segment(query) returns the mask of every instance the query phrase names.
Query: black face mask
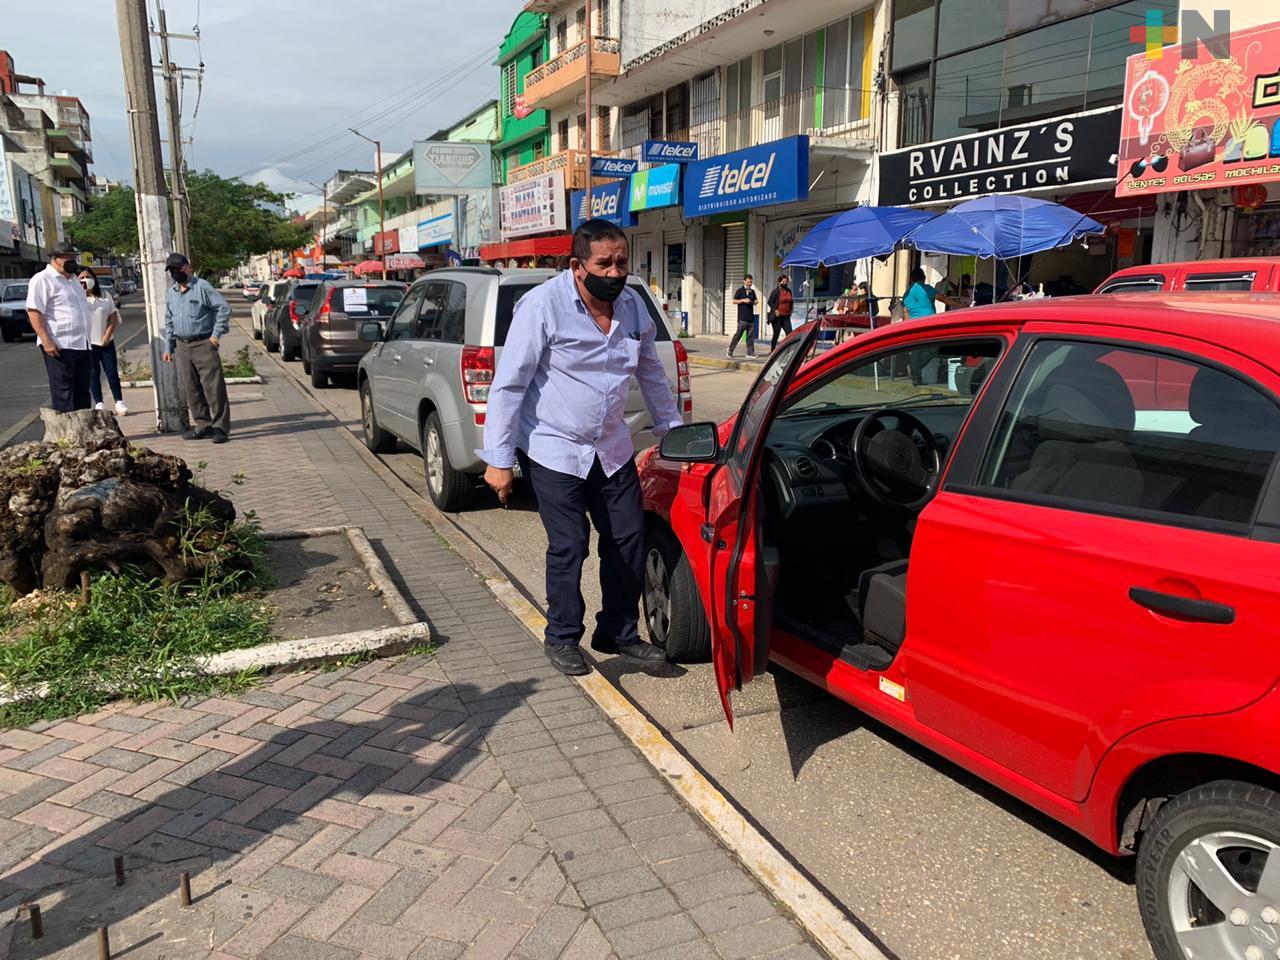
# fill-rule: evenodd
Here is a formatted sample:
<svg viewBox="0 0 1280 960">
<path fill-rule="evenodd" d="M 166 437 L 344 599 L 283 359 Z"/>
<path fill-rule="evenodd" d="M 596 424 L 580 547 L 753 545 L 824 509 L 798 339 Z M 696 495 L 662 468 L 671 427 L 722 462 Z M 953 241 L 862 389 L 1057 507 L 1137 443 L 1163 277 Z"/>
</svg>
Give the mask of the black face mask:
<svg viewBox="0 0 1280 960">
<path fill-rule="evenodd" d="M 66 272 L 74 277 L 78 275 L 82 271 L 82 267 L 77 262 L 73 261 L 64 261 L 63 268 Z"/>
<path fill-rule="evenodd" d="M 588 271 L 585 275 L 583 283 L 588 293 L 593 297 L 603 302 L 611 303 L 617 300 L 625 288 L 627 280 L 626 276 L 610 277 L 595 274 Z"/>
<path fill-rule="evenodd" d="M 170 268 L 169 271 L 174 281 L 180 284 L 184 283 L 188 280 L 184 268 L 180 267 Z"/>
</svg>

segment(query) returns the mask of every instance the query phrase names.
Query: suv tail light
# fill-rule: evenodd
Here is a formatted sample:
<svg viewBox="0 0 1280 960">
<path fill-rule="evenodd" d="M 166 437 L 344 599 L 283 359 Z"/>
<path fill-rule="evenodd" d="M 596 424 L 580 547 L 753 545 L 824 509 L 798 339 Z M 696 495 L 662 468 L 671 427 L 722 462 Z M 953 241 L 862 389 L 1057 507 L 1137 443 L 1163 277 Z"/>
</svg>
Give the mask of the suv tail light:
<svg viewBox="0 0 1280 960">
<path fill-rule="evenodd" d="M 691 381 L 688 356 L 687 350 L 679 339 L 674 339 L 673 344 L 677 365 L 677 376 L 678 404 L 682 413 L 691 415 L 693 407 L 691 391 Z"/>
<path fill-rule="evenodd" d="M 289 303 L 289 319 L 293 326 L 298 327 L 300 324 L 300 318 L 296 311 L 296 302 L 291 300 Z"/>
<path fill-rule="evenodd" d="M 327 324 L 331 318 L 331 302 L 336 288 L 330 288 L 321 307 L 316 316 L 316 322 L 319 324 L 323 323 Z"/>
<path fill-rule="evenodd" d="M 493 381 L 496 368 L 495 353 L 493 347 L 464 346 L 461 358 L 461 375 L 464 397 L 467 403 L 474 405 L 482 405 L 487 403 L 490 386 Z M 484 413 L 478 411 L 475 415 L 477 425 L 484 422 Z"/>
</svg>

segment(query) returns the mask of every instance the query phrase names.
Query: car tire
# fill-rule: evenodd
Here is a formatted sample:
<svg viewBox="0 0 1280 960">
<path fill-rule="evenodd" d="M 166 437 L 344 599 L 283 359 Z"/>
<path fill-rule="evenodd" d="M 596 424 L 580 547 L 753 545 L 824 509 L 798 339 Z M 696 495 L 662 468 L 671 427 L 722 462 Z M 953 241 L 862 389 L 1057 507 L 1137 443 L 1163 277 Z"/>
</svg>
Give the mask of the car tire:
<svg viewBox="0 0 1280 960">
<path fill-rule="evenodd" d="M 264 326 L 263 339 L 265 348 L 268 353 L 273 353 L 278 352 L 280 345 L 277 339 L 271 335 L 271 331 Z M 275 332 L 278 334 L 278 330 Z"/>
<path fill-rule="evenodd" d="M 422 427 L 421 438 L 421 449 L 424 465 L 424 474 L 428 495 L 437 508 L 446 512 L 456 512 L 465 508 L 471 501 L 475 486 L 474 478 L 470 475 L 455 470 L 450 462 L 438 413 L 432 412 L 426 419 Z"/>
<path fill-rule="evenodd" d="M 16 331 L 6 326 L 0 331 L 0 335 L 5 343 L 10 343 L 16 342 L 21 339 L 21 335 Z"/>
<path fill-rule="evenodd" d="M 677 662 L 693 662 L 707 660 L 711 651 L 710 630 L 695 579 L 688 558 L 675 535 L 662 523 L 652 523 L 647 531 L 643 589 L 644 612 L 651 642 L 664 649 L 669 660 Z"/>
<path fill-rule="evenodd" d="M 1258 890 L 1258 882 L 1270 857 L 1280 857 L 1280 795 L 1270 789 L 1238 781 L 1219 780 L 1206 784 L 1166 801 L 1143 836 L 1136 865 L 1136 885 L 1139 908 L 1153 952 L 1159 960 L 1185 960 L 1193 937 L 1196 957 L 1245 957 L 1247 949 L 1256 942 L 1274 943 L 1280 937 L 1279 890 Z M 1204 887 L 1216 890 L 1211 897 Z"/>
<path fill-rule="evenodd" d="M 280 332 L 280 350 L 281 358 L 286 361 L 296 361 L 298 358 L 298 348 L 289 346 L 282 329 Z"/>
<path fill-rule="evenodd" d="M 255 321 L 253 324 L 253 338 L 260 341 L 264 339 L 264 328 L 262 323 Z"/>
<path fill-rule="evenodd" d="M 330 379 L 329 374 L 317 363 L 313 361 L 307 365 L 312 387 L 320 388 L 327 387 Z"/>
<path fill-rule="evenodd" d="M 300 350 L 300 354 L 303 371 L 306 374 L 312 374 L 312 365 L 309 351 L 305 342 L 304 342 Z"/>
<path fill-rule="evenodd" d="M 364 443 L 369 450 L 375 453 L 391 453 L 395 447 L 395 438 L 388 432 L 378 426 L 372 400 L 372 390 L 369 380 L 364 380 L 360 386 L 360 401 Z"/>
</svg>

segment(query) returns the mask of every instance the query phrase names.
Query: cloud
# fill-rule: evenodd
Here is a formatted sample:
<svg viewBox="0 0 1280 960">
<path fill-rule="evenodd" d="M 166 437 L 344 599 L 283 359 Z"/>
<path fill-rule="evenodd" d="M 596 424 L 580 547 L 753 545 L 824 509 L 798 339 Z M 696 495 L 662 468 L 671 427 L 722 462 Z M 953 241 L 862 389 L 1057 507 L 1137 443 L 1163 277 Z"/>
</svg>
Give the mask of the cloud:
<svg viewBox="0 0 1280 960">
<path fill-rule="evenodd" d="M 305 212 L 322 204 L 324 194 L 315 192 L 314 187 L 304 181 L 293 178 L 276 166 L 270 166 L 241 178 L 250 183 L 262 183 L 275 192 L 294 195 L 286 202 L 289 208 L 299 212 Z"/>
</svg>

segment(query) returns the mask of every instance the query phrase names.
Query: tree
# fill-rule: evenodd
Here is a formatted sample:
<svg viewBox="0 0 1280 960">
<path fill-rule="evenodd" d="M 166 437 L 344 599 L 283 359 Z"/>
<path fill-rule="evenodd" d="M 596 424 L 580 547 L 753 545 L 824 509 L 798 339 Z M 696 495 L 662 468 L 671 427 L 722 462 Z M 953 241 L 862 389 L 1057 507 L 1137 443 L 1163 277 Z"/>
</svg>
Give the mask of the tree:
<svg viewBox="0 0 1280 960">
<path fill-rule="evenodd" d="M 249 184 L 237 178 L 226 179 L 209 170 L 188 174 L 187 183 L 191 206 L 190 234 L 192 250 L 185 251 L 202 275 L 224 273 L 251 256 L 275 250 L 293 250 L 309 243 L 313 233 L 282 214 L 288 196 L 274 192 L 261 183 Z M 70 220 L 65 227 L 70 238 L 83 249 L 125 256 L 135 254 L 139 247 L 133 189 L 121 187 L 94 201 L 86 213 Z"/>
</svg>

